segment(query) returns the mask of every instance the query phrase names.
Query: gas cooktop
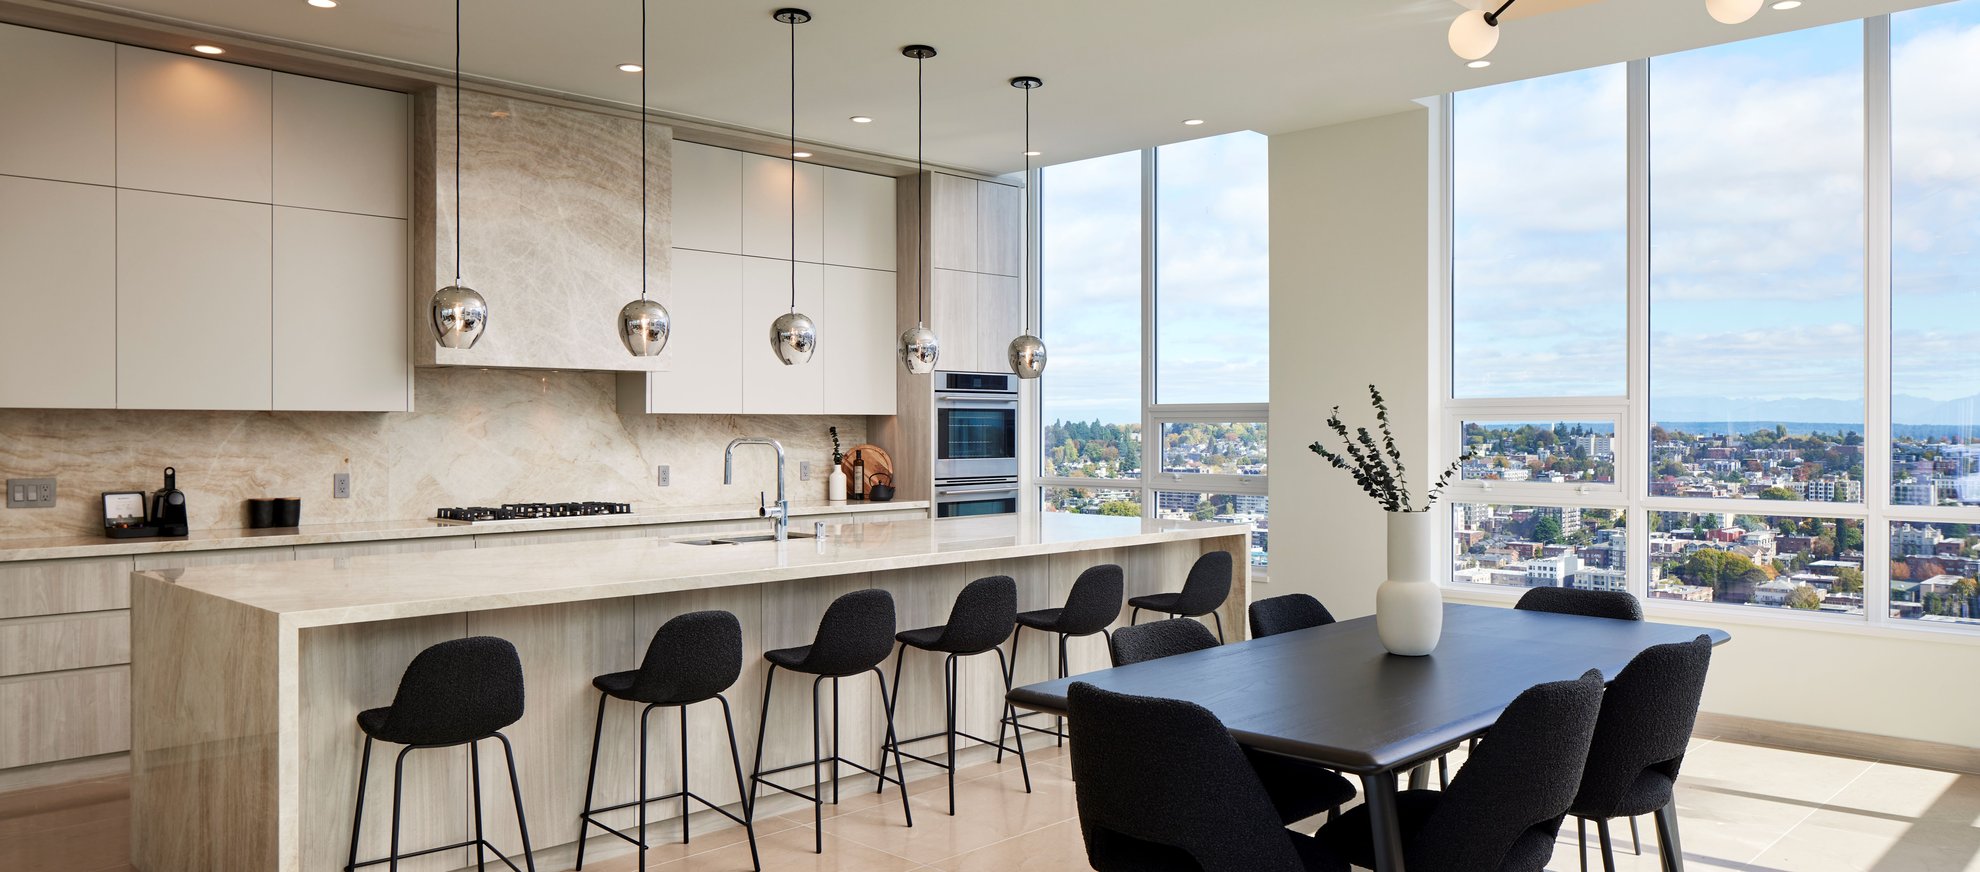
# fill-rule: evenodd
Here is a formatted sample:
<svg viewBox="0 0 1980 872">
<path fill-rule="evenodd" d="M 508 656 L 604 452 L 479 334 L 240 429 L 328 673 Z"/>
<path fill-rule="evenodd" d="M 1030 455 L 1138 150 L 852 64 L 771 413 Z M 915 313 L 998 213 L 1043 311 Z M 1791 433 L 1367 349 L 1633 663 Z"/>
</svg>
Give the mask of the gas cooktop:
<svg viewBox="0 0 1980 872">
<path fill-rule="evenodd" d="M 557 503 L 528 503 L 504 504 L 499 507 L 461 507 L 441 508 L 436 511 L 436 520 L 444 523 L 467 524 L 483 522 L 631 514 L 633 510 L 629 504 L 608 502 L 561 502 Z"/>
</svg>

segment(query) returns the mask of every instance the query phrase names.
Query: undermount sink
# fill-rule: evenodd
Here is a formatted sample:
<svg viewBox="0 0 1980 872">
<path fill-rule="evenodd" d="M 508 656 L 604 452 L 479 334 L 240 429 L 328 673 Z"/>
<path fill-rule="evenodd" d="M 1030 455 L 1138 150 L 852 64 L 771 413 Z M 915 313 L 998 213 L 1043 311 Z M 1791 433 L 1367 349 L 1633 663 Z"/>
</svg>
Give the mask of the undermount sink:
<svg viewBox="0 0 1980 872">
<path fill-rule="evenodd" d="M 680 544 L 696 546 L 729 545 L 760 542 L 776 541 L 775 533 L 748 535 L 706 539 L 686 540 L 678 540 Z M 787 539 L 791 540 L 816 538 L 814 534 L 796 532 L 787 532 Z"/>
</svg>

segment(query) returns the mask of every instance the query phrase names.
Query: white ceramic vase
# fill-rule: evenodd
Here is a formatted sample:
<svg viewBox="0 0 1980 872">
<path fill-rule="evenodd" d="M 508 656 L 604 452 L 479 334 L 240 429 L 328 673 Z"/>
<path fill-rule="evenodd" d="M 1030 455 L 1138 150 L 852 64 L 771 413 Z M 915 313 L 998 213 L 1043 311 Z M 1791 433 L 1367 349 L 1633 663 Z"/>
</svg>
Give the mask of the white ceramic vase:
<svg viewBox="0 0 1980 872">
<path fill-rule="evenodd" d="M 847 500 L 848 484 L 848 478 L 841 465 L 834 464 L 828 478 L 828 501 L 843 501 Z"/>
<path fill-rule="evenodd" d="M 1379 638 L 1389 653 L 1406 656 L 1423 656 L 1433 652 L 1440 640 L 1443 614 L 1440 588 L 1434 576 L 1434 540 L 1436 525 L 1434 512 L 1387 513 L 1387 578 L 1377 591 L 1377 626 Z"/>
</svg>

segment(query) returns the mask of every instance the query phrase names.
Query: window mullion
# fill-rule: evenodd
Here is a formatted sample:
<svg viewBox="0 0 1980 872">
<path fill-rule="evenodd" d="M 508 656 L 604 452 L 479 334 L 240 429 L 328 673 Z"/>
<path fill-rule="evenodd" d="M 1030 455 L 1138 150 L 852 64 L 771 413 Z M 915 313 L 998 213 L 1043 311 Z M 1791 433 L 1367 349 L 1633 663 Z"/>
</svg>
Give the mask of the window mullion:
<svg viewBox="0 0 1980 872">
<path fill-rule="evenodd" d="M 1864 607 L 1872 624 L 1888 624 L 1890 528 L 1885 515 L 1892 496 L 1891 360 L 1890 355 L 1892 248 L 1891 17 L 1879 16 L 1864 20 L 1865 240 L 1865 366 L 1866 430 L 1864 443 L 1865 503 L 1869 510 L 1864 532 Z"/>
<path fill-rule="evenodd" d="M 1156 310 L 1157 303 L 1158 215 L 1157 190 L 1158 155 L 1155 147 L 1141 150 L 1140 214 L 1141 218 L 1141 295 L 1140 318 L 1142 356 L 1141 399 L 1142 466 L 1141 483 L 1143 517 L 1151 519 L 1156 516 L 1156 500 L 1150 469 L 1160 469 L 1162 450 L 1161 439 L 1154 416 L 1157 369 L 1156 360 L 1159 353 Z"/>
<path fill-rule="evenodd" d="M 1651 448 L 1649 432 L 1650 294 L 1650 181 L 1649 60 L 1630 61 L 1626 68 L 1627 144 L 1627 353 L 1628 403 L 1620 421 L 1618 438 L 1626 438 L 1627 452 L 1617 465 L 1617 482 L 1627 496 L 1631 546 L 1626 551 L 1627 577 L 1633 593 L 1647 599 L 1650 589 L 1648 519 L 1644 506 L 1650 478 Z"/>
</svg>

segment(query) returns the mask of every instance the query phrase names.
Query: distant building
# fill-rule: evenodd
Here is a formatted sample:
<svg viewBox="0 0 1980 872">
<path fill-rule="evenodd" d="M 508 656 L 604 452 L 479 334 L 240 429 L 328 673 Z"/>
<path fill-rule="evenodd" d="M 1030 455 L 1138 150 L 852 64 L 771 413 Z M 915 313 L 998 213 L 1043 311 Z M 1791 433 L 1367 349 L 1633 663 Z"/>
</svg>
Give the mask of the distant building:
<svg viewBox="0 0 1980 872">
<path fill-rule="evenodd" d="M 1892 533 L 1891 544 L 1893 555 L 1900 556 L 1932 555 L 1936 553 L 1937 545 L 1945 538 L 1935 526 L 1927 525 L 1900 524 Z"/>
<path fill-rule="evenodd" d="M 1566 536 L 1581 531 L 1582 525 L 1580 509 L 1555 507 L 1540 507 L 1535 509 L 1535 518 L 1548 517 L 1554 518 L 1559 524 L 1561 535 Z"/>
<path fill-rule="evenodd" d="M 1862 498 L 1862 483 L 1846 477 L 1836 477 L 1826 476 L 1821 479 L 1806 483 L 1805 499 L 1812 501 L 1845 502 L 1860 502 Z"/>
<path fill-rule="evenodd" d="M 1670 584 L 1656 587 L 1649 592 L 1650 598 L 1709 603 L 1714 601 L 1713 589 L 1708 586 Z"/>
</svg>

